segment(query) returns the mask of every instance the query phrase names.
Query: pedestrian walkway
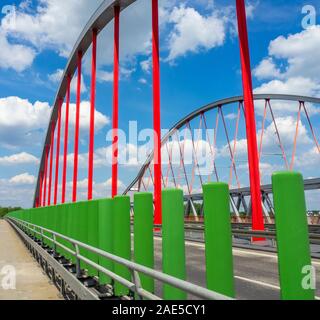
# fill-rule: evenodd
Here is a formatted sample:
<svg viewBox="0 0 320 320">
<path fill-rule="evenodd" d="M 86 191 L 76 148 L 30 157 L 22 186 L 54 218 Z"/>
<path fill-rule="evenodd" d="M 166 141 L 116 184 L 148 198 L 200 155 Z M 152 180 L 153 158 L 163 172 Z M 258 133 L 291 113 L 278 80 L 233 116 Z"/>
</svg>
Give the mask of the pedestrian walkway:
<svg viewBox="0 0 320 320">
<path fill-rule="evenodd" d="M 40 267 L 31 255 L 13 228 L 4 220 L 0 219 L 0 300 L 60 300 L 62 299 L 56 287 L 52 284 L 50 282 L 49 278 L 45 275 Z M 7 281 L 8 276 L 11 270 L 15 270 L 16 274 L 15 289 L 4 289 L 2 285 L 8 286 L 13 282 Z"/>
</svg>

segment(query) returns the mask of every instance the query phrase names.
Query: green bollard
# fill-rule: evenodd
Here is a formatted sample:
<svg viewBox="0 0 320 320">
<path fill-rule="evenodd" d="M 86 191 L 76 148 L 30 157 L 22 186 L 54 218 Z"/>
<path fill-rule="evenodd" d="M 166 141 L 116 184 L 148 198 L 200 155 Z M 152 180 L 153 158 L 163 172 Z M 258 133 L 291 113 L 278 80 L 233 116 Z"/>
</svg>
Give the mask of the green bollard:
<svg viewBox="0 0 320 320">
<path fill-rule="evenodd" d="M 113 253 L 113 199 L 104 199 L 99 201 L 99 222 L 98 226 L 99 230 L 99 247 L 100 249 L 109 253 Z M 114 263 L 110 260 L 100 256 L 99 259 L 99 265 L 111 271 L 114 271 Z M 108 276 L 103 273 L 99 272 L 99 280 L 100 284 L 112 284 L 112 279 Z"/>
<path fill-rule="evenodd" d="M 203 185 L 204 214 L 205 236 L 206 273 L 207 288 L 218 293 L 234 298 L 235 294 L 233 268 L 232 241 L 229 189 L 228 185 L 224 183 L 211 183 Z"/>
<path fill-rule="evenodd" d="M 47 221 L 46 228 L 52 230 L 53 228 L 53 214 L 52 216 L 53 211 L 53 207 L 51 206 L 47 208 Z M 53 246 L 53 244 L 51 240 L 48 240 L 48 244 L 51 249 Z M 52 239 L 52 235 L 49 231 L 47 234 L 47 236 L 51 239 Z"/>
<path fill-rule="evenodd" d="M 98 213 L 99 205 L 98 201 L 94 200 L 88 202 L 88 213 L 87 217 L 88 219 L 87 232 L 88 230 L 87 237 L 87 244 L 96 248 L 98 248 L 99 243 L 98 226 Z M 98 264 L 99 260 L 99 256 L 95 253 L 88 251 L 87 256 L 88 254 L 88 259 Z M 96 276 L 98 275 L 98 271 L 93 267 L 88 265 L 88 274 L 91 276 Z"/>
<path fill-rule="evenodd" d="M 73 239 L 76 239 L 76 226 L 77 222 L 76 218 L 77 210 L 77 204 L 75 203 L 73 203 L 69 205 L 69 220 L 68 220 L 70 225 L 69 226 L 69 232 L 68 236 Z M 76 263 L 76 259 L 74 255 L 71 255 L 71 259 L 72 263 Z M 75 251 L 75 249 L 74 245 L 70 244 L 70 246 L 71 250 Z"/>
<path fill-rule="evenodd" d="M 183 194 L 182 190 L 173 189 L 169 189 L 162 192 L 162 238 L 162 248 L 163 272 L 167 274 L 183 280 L 187 279 L 186 278 L 185 244 L 184 241 L 184 217 Z M 186 300 L 187 296 L 185 292 L 170 285 L 164 284 L 163 289 L 163 297 L 167 300 Z"/>
<path fill-rule="evenodd" d="M 54 231 L 58 233 L 60 233 L 60 211 L 61 205 L 59 204 L 54 207 Z M 56 246 L 56 253 L 61 254 L 62 254 L 61 248 L 57 245 Z M 56 237 L 56 241 L 61 243 L 60 238 Z"/>
<path fill-rule="evenodd" d="M 113 208 L 114 236 L 114 249 L 114 254 L 127 260 L 131 260 L 131 241 L 130 218 L 130 196 L 118 196 L 114 198 L 113 203 L 114 207 Z M 118 275 L 130 281 L 131 279 L 131 273 L 127 268 L 120 264 L 114 263 L 114 272 Z M 115 296 L 123 296 L 129 294 L 129 289 L 121 284 L 115 280 L 114 289 Z"/>
<path fill-rule="evenodd" d="M 34 224 L 38 226 L 40 226 L 40 219 L 41 215 L 43 212 L 43 208 L 40 209 L 35 212 L 35 222 Z M 38 240 L 41 239 L 40 231 L 39 227 L 36 227 L 35 230 L 37 231 L 36 236 L 36 237 Z"/>
<path fill-rule="evenodd" d="M 63 204 L 61 209 L 62 211 L 62 235 L 67 236 L 68 236 L 68 226 L 69 222 L 68 221 L 69 218 L 68 211 L 69 204 Z M 64 255 L 66 259 L 70 259 L 70 253 L 66 250 L 64 250 Z M 62 239 L 62 243 L 65 247 L 69 247 L 69 244 L 67 240 Z"/>
<path fill-rule="evenodd" d="M 66 222 L 65 219 L 65 204 L 60 204 L 62 205 L 57 206 L 57 215 L 58 225 L 57 232 L 60 234 L 64 235 L 65 233 L 65 226 Z M 66 251 L 62 248 L 59 246 L 57 246 L 58 251 L 61 255 L 66 257 Z M 57 237 L 57 242 L 58 242 L 63 245 L 65 245 L 65 240 L 59 237 Z"/>
<path fill-rule="evenodd" d="M 83 201 L 78 203 L 77 204 L 77 226 L 76 228 L 77 240 L 83 243 L 87 243 L 88 241 L 88 226 L 87 222 L 88 220 L 87 215 L 88 217 L 88 203 L 87 201 Z M 87 258 L 88 258 L 88 254 L 87 250 L 80 247 L 79 250 L 81 255 Z M 88 269 L 88 265 L 84 262 L 82 260 L 80 264 L 82 269 Z"/>
<path fill-rule="evenodd" d="M 301 174 L 293 172 L 279 172 L 273 174 L 272 181 L 275 215 L 278 253 L 278 263 L 281 291 L 281 298 L 284 300 L 313 300 L 315 297 L 315 290 L 309 287 L 303 287 L 305 280 L 308 276 L 305 272 L 305 267 L 310 272 L 312 267 L 311 260 L 306 207 L 303 178 Z"/>
<path fill-rule="evenodd" d="M 153 228 L 153 195 L 150 193 L 138 193 L 134 195 L 134 259 L 136 263 L 143 265 L 150 268 L 154 269 L 154 251 Z M 154 292 L 154 279 L 139 272 L 142 288 L 152 293 Z"/>
<path fill-rule="evenodd" d="M 66 236 L 70 238 L 73 238 L 73 232 L 74 226 L 73 222 L 74 210 L 74 203 L 70 203 L 66 205 L 66 211 L 67 219 L 66 217 L 67 222 L 66 231 Z M 70 250 L 74 251 L 74 247 L 71 242 L 67 241 L 66 240 L 66 245 Z M 74 264 L 75 260 L 74 256 L 70 253 L 68 253 L 68 257 Z"/>
</svg>

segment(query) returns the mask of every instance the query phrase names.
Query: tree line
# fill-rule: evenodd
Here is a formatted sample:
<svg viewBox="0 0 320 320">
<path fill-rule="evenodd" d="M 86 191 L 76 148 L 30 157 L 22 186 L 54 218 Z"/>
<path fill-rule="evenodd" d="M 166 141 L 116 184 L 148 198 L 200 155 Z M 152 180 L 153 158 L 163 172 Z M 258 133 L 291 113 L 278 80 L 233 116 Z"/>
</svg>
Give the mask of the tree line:
<svg viewBox="0 0 320 320">
<path fill-rule="evenodd" d="M 4 216 L 10 212 L 15 211 L 21 210 L 23 208 L 19 207 L 0 207 L 0 219 L 4 217 Z"/>
</svg>

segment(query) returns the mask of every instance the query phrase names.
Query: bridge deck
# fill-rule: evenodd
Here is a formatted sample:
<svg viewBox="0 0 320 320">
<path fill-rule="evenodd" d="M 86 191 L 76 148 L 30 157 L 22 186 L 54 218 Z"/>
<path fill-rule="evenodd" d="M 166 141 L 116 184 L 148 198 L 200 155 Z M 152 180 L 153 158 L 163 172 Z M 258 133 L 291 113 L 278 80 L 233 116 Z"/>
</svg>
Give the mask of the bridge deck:
<svg viewBox="0 0 320 320">
<path fill-rule="evenodd" d="M 38 264 L 29 253 L 25 246 L 13 229 L 6 221 L 0 219 L 0 300 L 60 300 L 62 299 L 58 291 L 54 285 L 50 284 L 47 276 L 43 274 L 41 269 Z M 2 268 L 8 265 L 15 267 L 16 273 L 16 290 L 4 290 L 1 285 L 3 278 L 5 275 L 1 273 Z"/>
<path fill-rule="evenodd" d="M 236 298 L 242 300 L 280 300 L 280 291 L 278 274 L 277 255 L 273 253 L 233 248 L 235 285 L 236 289 Z M 205 273 L 205 249 L 204 244 L 186 241 L 186 248 L 187 274 L 187 280 L 191 282 L 202 286 L 206 286 Z M 155 257 L 156 269 L 161 270 L 161 252 L 162 238 L 155 238 Z M 316 271 L 316 293 L 317 299 L 320 299 L 320 260 L 313 260 L 312 263 Z M 162 286 L 158 285 L 156 290 L 159 295 L 161 291 Z M 188 297 L 195 299 L 195 297 Z"/>
</svg>

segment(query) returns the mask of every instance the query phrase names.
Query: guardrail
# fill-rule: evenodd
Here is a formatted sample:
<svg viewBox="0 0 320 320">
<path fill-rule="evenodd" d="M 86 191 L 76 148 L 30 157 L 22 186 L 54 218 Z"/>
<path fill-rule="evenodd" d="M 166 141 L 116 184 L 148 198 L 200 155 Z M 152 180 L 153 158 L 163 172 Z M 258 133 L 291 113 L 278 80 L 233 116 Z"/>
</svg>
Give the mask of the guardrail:
<svg viewBox="0 0 320 320">
<path fill-rule="evenodd" d="M 74 257 L 76 262 L 76 274 L 79 279 L 82 275 L 82 270 L 80 266 L 82 261 L 91 266 L 100 272 L 110 277 L 114 280 L 117 281 L 126 287 L 131 291 L 136 293 L 139 297 L 154 300 L 161 300 L 161 298 L 152 293 L 147 291 L 142 288 L 140 279 L 139 272 L 151 277 L 166 284 L 173 286 L 178 289 L 182 290 L 199 298 L 211 300 L 234 300 L 231 298 L 223 295 L 193 284 L 138 264 L 106 252 L 58 233 L 49 229 L 36 225 L 14 218 L 8 218 L 23 230 L 28 233 L 39 235 L 43 244 L 45 243 L 44 239 L 45 239 L 53 243 L 53 254 L 57 254 L 57 247 L 59 247 L 66 251 Z M 85 249 L 102 257 L 108 259 L 129 269 L 132 275 L 133 283 L 85 257 L 80 254 L 80 248 Z M 57 241 L 57 237 L 67 241 L 74 246 L 74 250 L 73 250 Z M 45 231 L 53 236 L 51 237 L 45 235 Z"/>
<path fill-rule="evenodd" d="M 163 283 L 163 299 L 185 300 L 188 293 L 204 298 L 217 299 L 234 298 L 236 294 L 234 282 L 232 247 L 232 231 L 230 217 L 229 190 L 226 183 L 211 183 L 203 185 L 204 205 L 204 228 L 200 231 L 204 233 L 206 289 L 186 282 L 186 269 L 184 207 L 183 190 L 170 189 L 163 191 L 161 237 L 162 235 L 162 272 L 154 271 L 154 236 L 156 232 L 153 223 L 153 195 L 149 193 L 138 193 L 134 195 L 133 246 L 131 241 L 130 196 L 119 196 L 112 199 L 106 199 L 39 208 L 10 213 L 7 217 L 16 223 L 28 233 L 76 265 L 76 271 L 79 277 L 82 269 L 86 269 L 89 276 L 93 278 L 98 277 L 100 285 L 112 285 L 115 297 L 127 296 L 132 290 L 139 296 L 149 299 L 159 299 L 154 295 L 156 279 Z M 275 173 L 272 178 L 276 223 L 276 232 L 268 231 L 233 230 L 233 235 L 250 236 L 256 241 L 264 241 L 267 237 L 276 238 L 279 274 L 282 299 L 314 299 L 315 291 L 312 287 L 303 288 L 305 266 L 311 267 L 309 235 L 306 213 L 306 207 L 302 175 L 291 172 Z M 311 234 L 312 241 L 319 241 L 319 235 Z"/>
<path fill-rule="evenodd" d="M 232 228 L 232 235 L 237 237 L 243 237 L 251 239 L 251 238 L 260 237 L 268 239 L 272 239 L 275 240 L 277 236 L 276 232 L 275 230 L 261 231 L 255 231 L 248 229 L 248 230 L 240 228 Z M 189 232 L 193 232 L 202 233 L 203 235 L 203 241 L 204 239 L 204 230 L 205 230 L 204 226 L 185 226 L 185 231 Z M 310 233 L 309 231 L 309 238 L 310 244 L 313 244 L 320 245 L 320 234 L 318 233 Z M 161 228 L 161 226 L 159 225 L 155 225 L 155 228 Z"/>
</svg>

